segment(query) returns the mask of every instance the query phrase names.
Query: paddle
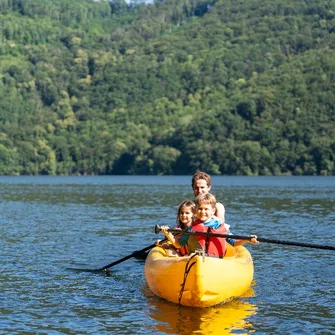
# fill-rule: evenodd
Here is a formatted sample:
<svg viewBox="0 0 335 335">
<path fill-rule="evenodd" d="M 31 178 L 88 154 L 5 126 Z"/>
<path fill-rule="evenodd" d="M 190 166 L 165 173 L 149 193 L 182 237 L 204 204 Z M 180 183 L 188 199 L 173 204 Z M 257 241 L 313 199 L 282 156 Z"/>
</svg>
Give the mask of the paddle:
<svg viewBox="0 0 335 335">
<path fill-rule="evenodd" d="M 303 243 L 287 241 L 272 239 L 263 238 L 257 237 L 257 240 L 260 242 L 287 245 L 296 246 L 312 248 L 330 250 L 335 250 L 335 246 L 320 245 L 307 243 Z M 229 238 L 233 239 L 246 240 L 250 241 L 253 238 L 250 236 L 232 235 L 226 234 L 221 234 L 201 232 L 189 231 L 183 231 L 175 229 L 168 229 L 169 232 L 174 233 L 181 233 L 191 235 L 197 235 L 214 237 Z M 155 227 L 155 233 L 157 234 L 161 231 L 161 227 L 157 224 Z"/>
<path fill-rule="evenodd" d="M 151 245 L 144 248 L 140 250 L 135 251 L 130 254 L 126 256 L 107 265 L 97 269 L 81 269 L 69 268 L 72 270 L 77 271 L 96 272 L 102 272 L 109 273 L 108 269 L 131 258 L 144 252 L 151 249 L 157 245 L 155 244 L 151 244 Z M 163 239 L 165 240 L 160 241 L 160 243 L 167 241 L 167 239 Z"/>
<path fill-rule="evenodd" d="M 107 265 L 99 269 L 96 270 L 100 271 L 107 271 L 107 269 L 125 261 L 131 258 L 148 250 L 151 249 L 157 245 L 155 244 L 151 244 L 151 245 L 144 248 L 140 250 L 135 251 L 128 255 Z"/>
</svg>

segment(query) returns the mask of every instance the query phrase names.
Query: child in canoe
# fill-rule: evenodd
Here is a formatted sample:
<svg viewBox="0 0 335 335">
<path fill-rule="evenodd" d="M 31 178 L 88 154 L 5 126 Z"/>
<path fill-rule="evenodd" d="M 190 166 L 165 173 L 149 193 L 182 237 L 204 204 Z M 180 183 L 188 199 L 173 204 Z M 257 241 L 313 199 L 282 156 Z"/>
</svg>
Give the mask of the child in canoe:
<svg viewBox="0 0 335 335">
<path fill-rule="evenodd" d="M 176 224 L 177 222 L 177 228 L 186 231 L 190 230 L 195 219 L 196 207 L 194 201 L 190 200 L 185 200 L 178 206 L 177 213 Z M 178 243 L 178 238 L 183 236 L 182 231 L 181 234 L 174 235 L 168 232 L 169 226 L 161 226 L 161 229 L 173 246 L 171 249 L 171 244 L 161 244 L 165 249 L 169 249 L 169 255 L 175 255 L 179 256 L 188 254 L 188 250 L 187 245 L 181 247 Z M 161 241 L 157 241 L 156 244 L 157 244 Z"/>
<path fill-rule="evenodd" d="M 203 249 L 206 254 L 217 257 L 222 257 L 225 255 L 226 247 L 226 239 L 217 237 L 212 237 L 201 235 L 194 235 L 184 234 L 181 236 L 174 236 L 168 231 L 169 227 L 164 226 L 160 229 L 173 245 L 178 249 L 185 248 L 188 254 L 194 253 L 196 249 Z M 216 208 L 216 200 L 215 196 L 209 193 L 201 194 L 196 198 L 196 214 L 197 218 L 189 229 L 196 232 L 207 233 L 230 234 L 229 230 L 229 226 L 223 223 L 216 217 L 214 215 Z M 249 242 L 253 244 L 258 243 L 257 236 L 253 235 L 251 241 L 243 240 L 235 240 L 227 238 L 227 242 L 235 246 L 239 246 Z"/>
</svg>

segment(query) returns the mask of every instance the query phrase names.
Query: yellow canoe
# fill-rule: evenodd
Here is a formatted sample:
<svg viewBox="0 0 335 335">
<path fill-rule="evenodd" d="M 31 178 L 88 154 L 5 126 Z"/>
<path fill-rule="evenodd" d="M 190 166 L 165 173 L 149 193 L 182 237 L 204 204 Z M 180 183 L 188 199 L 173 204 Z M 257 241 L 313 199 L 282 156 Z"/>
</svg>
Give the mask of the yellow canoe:
<svg viewBox="0 0 335 335">
<path fill-rule="evenodd" d="M 236 248 L 228 245 L 226 256 L 223 259 L 201 255 L 200 253 L 182 257 L 168 255 L 167 250 L 160 246 L 154 247 L 149 253 L 146 259 L 145 266 L 145 277 L 151 291 L 156 295 L 171 302 L 186 306 L 199 307 L 208 307 L 229 301 L 244 294 L 249 288 L 253 279 L 254 268 L 252 258 L 248 250 L 242 246 Z"/>
</svg>

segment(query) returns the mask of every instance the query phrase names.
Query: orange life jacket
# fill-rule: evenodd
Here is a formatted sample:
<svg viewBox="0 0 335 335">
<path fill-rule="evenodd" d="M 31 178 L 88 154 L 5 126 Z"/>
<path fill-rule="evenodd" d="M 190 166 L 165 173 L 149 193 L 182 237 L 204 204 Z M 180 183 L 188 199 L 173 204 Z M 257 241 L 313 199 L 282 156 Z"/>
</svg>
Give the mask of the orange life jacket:
<svg viewBox="0 0 335 335">
<path fill-rule="evenodd" d="M 178 249 L 178 251 L 182 254 L 180 255 L 184 256 L 189 254 L 189 249 L 187 244 L 185 245 Z M 177 234 L 175 237 L 177 238 L 182 236 L 182 232 L 181 234 Z M 181 230 L 181 228 L 179 227 L 175 228 L 179 230 Z"/>
<path fill-rule="evenodd" d="M 207 254 L 218 257 L 222 258 L 225 254 L 226 250 L 226 239 L 224 238 L 204 236 L 202 235 L 195 235 L 201 245 Z M 227 234 L 227 229 L 223 223 L 219 228 L 215 229 L 204 225 L 204 223 L 198 220 L 192 224 L 192 231 L 199 232 L 213 233 L 222 234 Z"/>
</svg>

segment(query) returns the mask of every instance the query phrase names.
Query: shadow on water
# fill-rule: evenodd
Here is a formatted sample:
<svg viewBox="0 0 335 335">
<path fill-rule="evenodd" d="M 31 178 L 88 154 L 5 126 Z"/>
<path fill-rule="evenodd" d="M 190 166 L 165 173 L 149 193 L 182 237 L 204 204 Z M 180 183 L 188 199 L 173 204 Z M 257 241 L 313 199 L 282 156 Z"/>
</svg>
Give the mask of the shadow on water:
<svg viewBox="0 0 335 335">
<path fill-rule="evenodd" d="M 145 293 L 150 301 L 149 314 L 151 318 L 157 322 L 153 330 L 156 333 L 187 335 L 191 334 L 210 335 L 243 334 L 247 334 L 254 331 L 253 325 L 248 319 L 257 313 L 257 306 L 241 299 L 237 299 L 224 304 L 209 308 L 196 308 L 181 306 L 171 303 L 156 297 L 149 293 Z M 244 295 L 244 298 L 250 297 L 254 295 L 254 291 L 251 287 L 248 292 Z"/>
</svg>

